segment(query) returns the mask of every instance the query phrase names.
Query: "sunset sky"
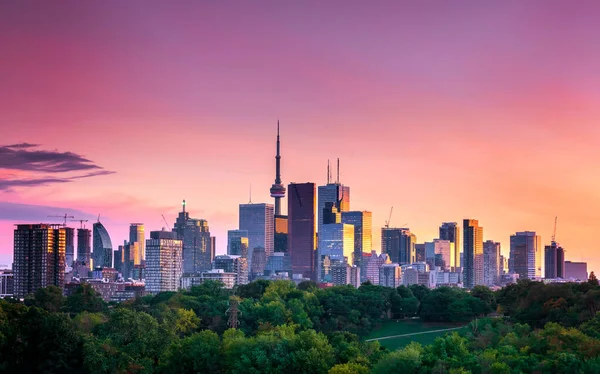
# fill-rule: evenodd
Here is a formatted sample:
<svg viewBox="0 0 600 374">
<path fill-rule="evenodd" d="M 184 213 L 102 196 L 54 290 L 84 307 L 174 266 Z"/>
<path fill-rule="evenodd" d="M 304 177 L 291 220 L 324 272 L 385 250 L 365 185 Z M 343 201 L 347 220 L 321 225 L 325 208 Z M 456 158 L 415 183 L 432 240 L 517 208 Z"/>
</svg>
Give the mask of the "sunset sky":
<svg viewBox="0 0 600 374">
<path fill-rule="evenodd" d="M 565 247 L 567 260 L 588 261 L 588 271 L 600 268 L 596 245 L 600 224 L 600 7 L 599 1 L 406 1 L 241 1 L 237 2 L 81 1 L 42 2 L 22 1 L 0 2 L 0 265 L 12 263 L 13 223 L 49 221 L 48 215 L 69 213 L 93 223 L 99 214 L 116 247 L 128 237 L 128 222 L 145 222 L 147 231 L 163 228 L 162 213 L 172 225 L 184 199 L 192 216 L 207 219 L 212 233 L 217 236 L 217 254 L 226 252 L 226 230 L 237 228 L 238 204 L 247 202 L 250 183 L 253 202 L 273 202 L 268 193 L 274 178 L 276 122 L 281 122 L 283 182 L 326 182 L 327 159 L 341 158 L 341 181 L 351 187 L 351 209 L 373 211 L 374 248 L 380 249 L 380 229 L 394 205 L 391 226 L 409 226 L 420 243 L 436 238 L 440 222 L 474 218 L 484 227 L 484 238 L 502 242 L 502 252 L 508 255 L 510 235 L 517 231 L 537 231 L 548 245 L 558 215 L 557 241 Z"/>
</svg>

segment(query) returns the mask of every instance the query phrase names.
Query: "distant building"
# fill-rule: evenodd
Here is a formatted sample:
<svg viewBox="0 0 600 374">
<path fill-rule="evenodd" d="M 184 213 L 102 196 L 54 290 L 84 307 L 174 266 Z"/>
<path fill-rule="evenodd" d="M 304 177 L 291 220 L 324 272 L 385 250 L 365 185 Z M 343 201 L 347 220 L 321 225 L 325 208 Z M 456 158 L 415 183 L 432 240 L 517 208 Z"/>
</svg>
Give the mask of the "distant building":
<svg viewBox="0 0 600 374">
<path fill-rule="evenodd" d="M 145 228 L 143 223 L 130 223 L 129 244 L 138 243 L 138 249 L 134 256 L 134 265 L 140 265 L 145 259 Z"/>
<path fill-rule="evenodd" d="M 354 233 L 354 226 L 349 224 L 335 223 L 323 225 L 321 233 L 319 233 L 318 260 L 319 273 L 321 272 L 322 262 L 326 256 L 343 262 L 345 258 L 347 263 L 352 263 L 355 254 L 354 247 L 355 242 Z"/>
<path fill-rule="evenodd" d="M 54 229 L 51 225 L 45 224 L 30 225 L 21 223 L 14 232 L 14 292 L 16 297 L 21 298 L 33 293 L 38 289 L 52 285 L 62 288 L 64 286 L 66 239 L 66 230 L 62 228 Z"/>
<path fill-rule="evenodd" d="M 274 248 L 274 253 L 281 252 L 287 252 L 288 230 L 288 215 L 279 215 L 275 214 L 275 225 Z"/>
<path fill-rule="evenodd" d="M 409 228 L 393 228 L 383 227 L 381 236 L 382 244 L 382 253 L 385 253 L 389 255 L 392 262 L 401 264 L 409 264 L 416 261 L 416 251 L 415 247 L 416 243 L 416 236 L 410 232 Z"/>
<path fill-rule="evenodd" d="M 315 267 L 316 229 L 315 223 L 316 205 L 315 183 L 291 183 L 288 187 L 288 252 L 291 258 L 293 277 L 300 279 L 306 278 L 316 280 Z"/>
<path fill-rule="evenodd" d="M 551 245 L 545 247 L 545 278 L 549 279 L 560 278 L 565 278 L 565 266 L 564 249 L 556 242 L 552 240 Z"/>
<path fill-rule="evenodd" d="M 276 252 L 267 259 L 267 263 L 265 269 L 265 273 L 269 275 L 277 274 L 282 273 L 291 273 L 291 261 L 290 257 L 287 253 L 283 252 Z"/>
<path fill-rule="evenodd" d="M 69 296 L 73 294 L 77 288 L 79 288 L 83 283 L 88 284 L 94 289 L 105 302 L 121 302 L 136 298 L 137 297 L 141 297 L 146 295 L 145 287 L 144 283 L 138 282 L 124 282 L 104 281 L 100 279 L 90 279 L 83 282 L 72 282 L 65 284 L 65 288 L 64 292 L 65 296 Z"/>
<path fill-rule="evenodd" d="M 203 219 L 195 219 L 189 218 L 186 223 L 183 239 L 183 264 L 184 272 L 189 273 L 198 273 L 212 269 L 212 262 L 214 258 L 215 250 L 213 247 L 208 222 Z"/>
<path fill-rule="evenodd" d="M 541 255 L 542 251 L 541 246 L 541 237 L 534 232 L 524 231 L 526 232 L 518 232 L 510 237 L 510 258 L 512 265 L 512 269 L 509 270 L 519 275 L 519 279 L 537 279 L 541 278 Z"/>
<path fill-rule="evenodd" d="M 498 285 L 500 282 L 500 260 L 501 246 L 499 242 L 495 242 L 491 240 L 488 240 L 483 243 L 484 257 L 484 285 L 488 286 Z"/>
<path fill-rule="evenodd" d="M 74 234 L 75 232 L 73 228 L 68 227 L 64 227 L 65 231 L 66 248 L 65 253 L 65 265 L 69 267 L 73 266 L 75 259 L 75 243 Z"/>
<path fill-rule="evenodd" d="M 350 209 L 350 188 L 339 183 L 339 178 L 335 183 L 331 183 L 328 175 L 328 183 L 324 186 L 318 186 L 318 229 L 319 233 L 323 224 L 323 210 L 325 209 L 326 203 L 332 203 L 336 208 L 338 212 L 348 212 Z M 291 198 L 291 194 L 289 195 L 288 200 Z M 338 166 L 338 173 L 339 171 L 339 164 Z"/>
<path fill-rule="evenodd" d="M 425 252 L 425 260 L 433 269 L 437 266 L 450 270 L 456 270 L 456 260 L 454 243 L 448 240 L 434 239 L 433 242 L 427 242 L 424 244 Z"/>
<path fill-rule="evenodd" d="M 14 286 L 14 274 L 12 270 L 0 270 L 0 298 L 8 297 L 12 297 L 15 293 Z"/>
<path fill-rule="evenodd" d="M 584 281 L 588 280 L 587 263 L 585 262 L 579 262 L 565 261 L 565 279 L 572 279 L 577 280 Z"/>
<path fill-rule="evenodd" d="M 226 272 L 221 269 L 211 269 L 213 270 L 206 271 L 199 274 L 184 274 L 181 280 L 181 288 L 188 290 L 192 288 L 191 287 L 199 285 L 207 281 L 217 281 L 223 283 L 225 288 L 231 289 L 236 285 L 237 274 L 232 272 Z"/>
<path fill-rule="evenodd" d="M 252 255 L 253 261 L 251 265 L 251 274 L 250 278 L 253 280 L 259 277 L 263 276 L 266 266 L 267 262 L 267 258 L 265 250 L 263 247 L 257 247 L 253 249 Z"/>
<path fill-rule="evenodd" d="M 352 260 L 352 264 L 361 268 L 362 278 L 366 277 L 366 262 L 364 265 L 362 262 L 363 253 L 371 253 L 372 247 L 372 212 L 366 211 L 350 211 L 341 213 L 342 223 L 349 224 L 354 226 L 354 255 Z"/>
<path fill-rule="evenodd" d="M 483 228 L 479 226 L 478 220 L 468 219 L 463 220 L 464 254 L 463 273 L 464 287 L 470 289 L 477 285 L 484 285 L 483 249 Z"/>
<path fill-rule="evenodd" d="M 229 255 L 240 256 L 247 259 L 248 257 L 248 244 L 249 246 L 248 231 L 246 230 L 228 230 L 228 239 L 227 254 Z"/>
<path fill-rule="evenodd" d="M 399 264 L 395 263 L 385 264 L 381 265 L 379 272 L 379 285 L 387 287 L 391 287 L 396 288 L 402 285 L 402 272 Z"/>
<path fill-rule="evenodd" d="M 436 287 L 444 286 L 457 287 L 462 284 L 461 273 L 459 272 L 449 272 L 438 271 L 436 274 Z"/>
<path fill-rule="evenodd" d="M 82 228 L 77 230 L 77 263 L 89 266 L 91 261 L 91 231 L 88 229 Z"/>
<path fill-rule="evenodd" d="M 267 257 L 273 254 L 274 250 L 274 208 L 272 204 L 259 203 L 255 204 L 239 204 L 239 229 L 247 231 L 248 235 L 248 248 L 253 249 L 259 247 L 264 248 Z M 250 251 L 248 261 L 250 267 L 252 267 L 253 258 L 252 257 L 252 251 Z"/>
<path fill-rule="evenodd" d="M 426 260 L 426 247 L 424 243 L 419 243 L 421 244 L 415 244 L 415 253 L 416 261 L 419 262 L 425 262 Z"/>
<path fill-rule="evenodd" d="M 183 248 L 183 243 L 178 237 L 176 233 L 168 231 L 151 231 L 150 238 L 146 242 L 146 291 L 152 294 L 167 291 L 176 291 L 180 288 L 180 283 L 183 271 L 183 260 L 182 256 Z"/>
<path fill-rule="evenodd" d="M 247 259 L 240 256 L 228 255 L 220 255 L 215 257 L 213 264 L 213 269 L 221 269 L 225 272 L 230 273 L 236 273 L 235 285 L 243 285 L 248 283 L 249 277 Z"/>
<path fill-rule="evenodd" d="M 367 264 L 367 281 L 371 282 L 372 284 L 377 285 L 381 282 L 379 282 L 380 268 L 385 264 L 390 264 L 391 262 L 389 255 L 385 253 L 380 254 L 382 255 L 377 255 L 376 251 L 372 251 L 371 256 Z"/>
<path fill-rule="evenodd" d="M 457 270 L 462 266 L 460 259 L 461 259 L 461 253 L 460 232 L 460 228 L 456 222 L 443 222 L 439 229 L 439 239 L 444 240 L 448 240 L 454 244 L 455 250 L 454 256 L 455 254 L 454 265 Z"/>
<path fill-rule="evenodd" d="M 93 263 L 94 267 L 113 267 L 112 260 L 113 262 L 113 251 L 112 242 L 108 233 L 106 229 L 100 221 L 93 224 Z"/>
</svg>

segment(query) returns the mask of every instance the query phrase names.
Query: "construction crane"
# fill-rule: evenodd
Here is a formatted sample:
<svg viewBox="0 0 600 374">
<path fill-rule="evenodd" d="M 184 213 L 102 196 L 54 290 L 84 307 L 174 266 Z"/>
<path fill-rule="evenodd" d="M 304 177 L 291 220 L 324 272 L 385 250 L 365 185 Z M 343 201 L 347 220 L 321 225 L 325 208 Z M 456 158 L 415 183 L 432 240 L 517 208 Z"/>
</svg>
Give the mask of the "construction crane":
<svg viewBox="0 0 600 374">
<path fill-rule="evenodd" d="M 80 222 L 80 228 L 82 229 L 86 228 L 85 227 L 84 223 L 89 221 L 87 220 L 70 220 L 73 222 Z"/>
<path fill-rule="evenodd" d="M 388 218 L 388 219 L 385 223 L 385 228 L 389 228 L 389 225 L 391 220 L 393 209 L 393 205 L 390 210 L 390 212 Z"/>
<path fill-rule="evenodd" d="M 165 214 L 161 214 L 162 218 L 166 225 L 166 229 L 170 228 L 169 227 L 169 225 L 164 215 Z"/>
<path fill-rule="evenodd" d="M 62 218 L 64 219 L 64 223 L 62 225 L 66 227 L 67 225 L 67 220 L 68 218 L 72 218 L 74 219 L 75 217 L 71 215 L 70 217 L 68 214 L 64 214 L 64 216 L 62 215 L 49 215 L 48 217 L 58 218 Z"/>
<path fill-rule="evenodd" d="M 553 233 L 552 238 L 552 243 L 555 243 L 556 236 L 557 220 L 557 216 L 555 216 L 555 220 Z"/>
</svg>

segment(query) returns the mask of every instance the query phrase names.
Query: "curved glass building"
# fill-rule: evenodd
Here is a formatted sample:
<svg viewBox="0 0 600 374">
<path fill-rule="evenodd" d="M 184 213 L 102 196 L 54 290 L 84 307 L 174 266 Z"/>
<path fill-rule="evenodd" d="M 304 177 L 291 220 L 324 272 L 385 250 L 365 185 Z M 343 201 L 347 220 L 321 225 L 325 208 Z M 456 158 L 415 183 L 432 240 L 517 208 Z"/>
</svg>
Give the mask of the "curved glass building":
<svg viewBox="0 0 600 374">
<path fill-rule="evenodd" d="M 111 240 L 109 235 L 107 231 L 103 225 L 99 221 L 93 224 L 93 252 L 92 256 L 93 260 L 93 267 L 100 267 L 111 268 L 113 263 L 113 249 Z"/>
</svg>

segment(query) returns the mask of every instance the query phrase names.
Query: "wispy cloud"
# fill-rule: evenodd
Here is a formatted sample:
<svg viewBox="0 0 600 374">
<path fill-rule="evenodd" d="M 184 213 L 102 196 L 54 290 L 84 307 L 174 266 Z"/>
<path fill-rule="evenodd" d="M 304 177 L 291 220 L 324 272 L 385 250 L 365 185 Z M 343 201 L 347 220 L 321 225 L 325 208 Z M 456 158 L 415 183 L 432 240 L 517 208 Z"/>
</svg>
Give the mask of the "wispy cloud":
<svg viewBox="0 0 600 374">
<path fill-rule="evenodd" d="M 58 183 L 64 183 L 79 179 L 111 174 L 115 172 L 106 170 L 83 156 L 72 152 L 59 152 L 57 149 L 52 151 L 35 149 L 41 145 L 28 143 L 20 143 L 8 145 L 0 146 L 0 169 L 16 171 L 20 171 L 28 173 L 27 177 L 19 178 L 0 176 L 0 190 L 8 190 L 15 187 L 32 187 Z M 60 174 L 60 176 L 50 177 L 42 176 L 49 173 Z M 76 173 L 78 172 L 87 172 L 83 174 L 70 175 L 67 173 Z"/>
</svg>

